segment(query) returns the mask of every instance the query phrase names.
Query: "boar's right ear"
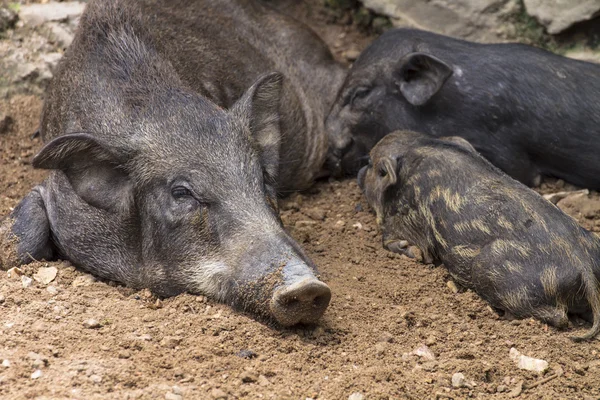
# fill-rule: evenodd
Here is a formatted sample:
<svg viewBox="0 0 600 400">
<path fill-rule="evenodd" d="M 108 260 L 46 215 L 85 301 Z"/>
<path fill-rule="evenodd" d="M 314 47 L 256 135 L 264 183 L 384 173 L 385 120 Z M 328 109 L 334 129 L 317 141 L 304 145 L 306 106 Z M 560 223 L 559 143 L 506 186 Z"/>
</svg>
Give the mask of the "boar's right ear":
<svg viewBox="0 0 600 400">
<path fill-rule="evenodd" d="M 128 175 L 123 169 L 124 159 L 118 155 L 115 149 L 93 136 L 83 133 L 74 133 L 60 136 L 47 143 L 33 159 L 33 166 L 36 168 L 60 170 L 64 172 L 76 193 L 86 202 L 95 207 L 110 211 L 126 210 L 129 206 L 132 198 L 132 187 Z"/>
<path fill-rule="evenodd" d="M 276 179 L 279 168 L 279 154 L 281 135 L 279 117 L 279 106 L 281 95 L 283 75 L 276 72 L 260 76 L 257 80 L 235 104 L 232 108 L 233 112 L 244 120 L 248 121 L 250 130 L 253 138 L 258 145 L 262 164 L 267 173 L 272 179 Z"/>
<path fill-rule="evenodd" d="M 399 62 L 394 72 L 396 81 L 402 94 L 410 104 L 420 106 L 426 103 L 436 94 L 446 81 L 453 73 L 452 69 L 445 63 L 439 59 L 426 53 L 415 52 L 405 55 Z"/>
<path fill-rule="evenodd" d="M 378 167 L 377 173 L 381 180 L 381 187 L 382 191 L 393 185 L 397 182 L 397 173 L 398 163 L 397 159 L 388 156 L 382 158 L 378 164 L 377 169 Z"/>
<path fill-rule="evenodd" d="M 476 152 L 475 148 L 470 144 L 470 142 L 463 138 L 458 136 L 452 136 L 448 137 L 442 137 L 439 139 L 446 141 L 451 142 L 470 152 Z"/>
</svg>

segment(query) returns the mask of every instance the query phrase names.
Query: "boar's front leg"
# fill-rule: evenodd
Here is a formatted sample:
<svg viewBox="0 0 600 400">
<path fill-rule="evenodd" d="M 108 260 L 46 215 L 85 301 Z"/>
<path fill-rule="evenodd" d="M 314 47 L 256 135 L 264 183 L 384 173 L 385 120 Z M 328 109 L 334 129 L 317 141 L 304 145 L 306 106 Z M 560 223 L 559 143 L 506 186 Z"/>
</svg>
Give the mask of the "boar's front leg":
<svg viewBox="0 0 600 400">
<path fill-rule="evenodd" d="M 48 260 L 52 259 L 54 253 L 50 237 L 50 226 L 41 192 L 45 189 L 41 185 L 31 191 L 17 206 L 11 214 L 3 219 L 0 224 L 0 269 L 8 269 L 17 265 L 28 263 L 35 260 L 44 259 Z"/>
</svg>

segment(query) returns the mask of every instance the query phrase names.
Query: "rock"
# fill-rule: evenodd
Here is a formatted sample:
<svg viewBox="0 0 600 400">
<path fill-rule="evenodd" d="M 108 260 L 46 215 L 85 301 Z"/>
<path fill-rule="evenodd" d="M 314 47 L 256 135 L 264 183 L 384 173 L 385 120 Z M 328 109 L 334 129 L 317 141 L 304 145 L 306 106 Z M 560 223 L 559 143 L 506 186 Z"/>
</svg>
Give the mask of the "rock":
<svg viewBox="0 0 600 400">
<path fill-rule="evenodd" d="M 51 294 L 51 295 L 55 295 L 58 294 L 58 289 L 54 286 L 51 285 L 46 288 L 47 292 Z"/>
<path fill-rule="evenodd" d="M 35 370 L 31 375 L 31 379 L 37 379 L 41 377 L 42 377 L 43 374 L 41 370 L 37 369 L 39 370 Z"/>
<path fill-rule="evenodd" d="M 303 213 L 312 219 L 318 221 L 322 221 L 324 220 L 326 216 L 326 212 L 322 209 L 318 208 L 311 208 L 304 211 L 303 212 Z"/>
<path fill-rule="evenodd" d="M 18 19 L 18 16 L 16 12 L 10 8 L 0 4 L 0 33 L 12 28 L 13 28 Z"/>
<path fill-rule="evenodd" d="M 393 335 L 391 333 L 387 332 L 384 332 L 379 336 L 378 341 L 381 342 L 394 343 L 395 339 Z"/>
<path fill-rule="evenodd" d="M 43 355 L 33 352 L 29 352 L 27 356 L 32 362 L 32 366 L 37 369 L 47 366 L 49 362 L 47 357 Z"/>
<path fill-rule="evenodd" d="M 183 398 L 180 394 L 176 394 L 171 392 L 167 392 L 165 395 L 165 400 L 182 400 Z"/>
<path fill-rule="evenodd" d="M 101 376 L 94 374 L 89 376 L 90 381 L 96 384 L 97 384 L 101 383 L 103 378 Z"/>
<path fill-rule="evenodd" d="M 360 230 L 363 229 L 363 225 L 359 222 L 357 222 L 353 224 L 352 227 L 353 227 Z"/>
<path fill-rule="evenodd" d="M 596 16 L 600 15 L 600 2 L 597 0 L 556 0 L 552 1 L 544 0 L 523 0 L 527 13 L 537 19 L 539 23 L 545 26 L 548 33 L 553 34 L 557 34 L 567 29 L 576 23 L 592 19 Z"/>
<path fill-rule="evenodd" d="M 264 387 L 269 385 L 272 383 L 263 375 L 259 375 L 258 379 L 257 381 L 260 386 Z"/>
<path fill-rule="evenodd" d="M 572 58 L 578 60 L 597 63 L 600 63 L 600 52 L 596 51 L 586 50 L 573 50 L 567 51 L 564 55 L 567 57 Z"/>
<path fill-rule="evenodd" d="M 123 359 L 128 359 L 132 356 L 131 355 L 130 351 L 126 350 L 120 350 L 118 354 L 118 358 Z"/>
<path fill-rule="evenodd" d="M 63 48 L 67 48 L 72 42 L 74 38 L 74 32 L 66 26 L 66 25 L 54 22 L 49 22 L 48 26 L 56 42 Z"/>
<path fill-rule="evenodd" d="M 519 6 L 516 1 L 508 0 L 437 0 L 433 1 L 427 0 L 361 0 L 364 6 L 378 14 L 389 17 L 392 24 L 397 27 L 408 26 L 436 32 L 456 37 L 469 38 L 485 42 L 496 41 L 502 37 L 501 32 L 497 32 L 497 27 L 506 25 L 506 16 L 515 13 Z"/>
<path fill-rule="evenodd" d="M 2 294 L 0 294 L 0 304 L 4 303 L 5 301 L 5 296 Z"/>
<path fill-rule="evenodd" d="M 360 51 L 359 51 L 355 49 L 350 49 L 348 50 L 343 52 L 342 55 L 346 60 L 351 61 L 355 61 L 360 55 Z"/>
<path fill-rule="evenodd" d="M 513 398 L 519 397 L 523 390 L 523 381 L 519 381 L 515 387 L 508 393 L 508 397 Z"/>
<path fill-rule="evenodd" d="M 96 282 L 96 278 L 93 276 L 89 274 L 83 274 L 81 275 L 76 277 L 73 281 L 71 285 L 74 287 L 78 287 L 89 286 L 93 283 Z"/>
<path fill-rule="evenodd" d="M 33 282 L 33 279 L 27 276 L 23 275 L 22 277 L 21 275 L 21 280 L 22 286 L 23 288 L 27 288 L 31 286 Z"/>
<path fill-rule="evenodd" d="M 424 344 L 422 344 L 411 353 L 425 360 L 431 361 L 435 360 L 435 356 L 431 350 Z"/>
<path fill-rule="evenodd" d="M 5 134 L 10 131 L 14 123 L 14 121 L 12 117 L 7 114 L 3 111 L 0 111 L 0 135 Z"/>
<path fill-rule="evenodd" d="M 554 193 L 543 195 L 544 198 L 554 204 L 557 204 L 559 201 L 568 197 L 575 197 L 586 196 L 590 193 L 588 189 L 582 189 L 584 190 L 572 191 L 565 191 Z"/>
<path fill-rule="evenodd" d="M 176 347 L 181 343 L 182 339 L 181 337 L 175 336 L 166 336 L 160 341 L 161 346 L 172 349 Z"/>
<path fill-rule="evenodd" d="M 8 359 L 4 359 L 2 363 L 2 366 L 5 368 L 9 368 L 10 366 L 11 365 L 9 360 Z"/>
<path fill-rule="evenodd" d="M 473 382 L 468 382 L 465 377 L 464 374 L 460 373 L 454 373 L 451 379 L 453 388 L 472 388 L 477 385 Z"/>
<path fill-rule="evenodd" d="M 455 294 L 459 292 L 459 290 L 457 286 L 454 281 L 448 281 L 447 283 L 447 287 Z"/>
<path fill-rule="evenodd" d="M 85 7 L 85 3 L 76 1 L 64 2 L 56 2 L 52 1 L 44 4 L 35 4 L 21 5 L 19 13 L 19 18 L 27 25 L 34 26 L 38 26 L 51 21 L 56 21 L 61 22 L 75 19 L 81 15 Z"/>
<path fill-rule="evenodd" d="M 512 347 L 509 353 L 510 358 L 516 363 L 518 368 L 536 372 L 541 373 L 545 372 L 548 368 L 548 364 L 545 360 L 537 359 L 523 355 L 519 351 Z"/>
<path fill-rule="evenodd" d="M 87 319 L 83 324 L 83 326 L 89 329 L 97 329 L 101 327 L 101 325 L 98 320 L 92 319 Z"/>
<path fill-rule="evenodd" d="M 236 355 L 241 358 L 248 359 L 252 359 L 257 357 L 257 354 L 253 351 L 248 349 L 244 349 L 244 350 L 239 351 Z"/>
<path fill-rule="evenodd" d="M 36 281 L 42 284 L 46 285 L 53 281 L 56 277 L 58 271 L 56 267 L 48 267 L 46 268 L 40 268 L 37 272 L 33 277 Z"/>
<path fill-rule="evenodd" d="M 172 388 L 172 393 L 176 394 L 177 395 L 182 395 L 182 391 L 180 387 L 176 385 L 175 384 Z"/>
<path fill-rule="evenodd" d="M 506 385 L 501 385 L 503 384 L 499 385 L 498 385 L 496 389 L 496 392 L 501 393 L 506 392 L 508 389 Z"/>
<path fill-rule="evenodd" d="M 228 395 L 222 390 L 218 388 L 214 388 L 211 392 L 211 397 L 215 400 L 226 400 L 228 399 Z"/>
<path fill-rule="evenodd" d="M 359 392 L 353 392 L 348 398 L 348 400 L 364 400 L 365 398 L 363 394 Z"/>
<path fill-rule="evenodd" d="M 257 381 L 258 379 L 256 375 L 251 372 L 247 371 L 245 371 L 240 374 L 240 379 L 241 379 L 243 383 L 252 383 Z"/>
<path fill-rule="evenodd" d="M 576 194 L 565 197 L 556 204 L 560 209 L 575 219 L 580 219 L 583 217 L 591 219 L 600 216 L 600 199 L 597 197 L 593 197 L 581 194 Z"/>
<path fill-rule="evenodd" d="M 14 267 L 7 270 L 7 277 L 10 279 L 15 279 L 23 275 L 23 273 L 21 269 L 17 267 Z"/>
</svg>

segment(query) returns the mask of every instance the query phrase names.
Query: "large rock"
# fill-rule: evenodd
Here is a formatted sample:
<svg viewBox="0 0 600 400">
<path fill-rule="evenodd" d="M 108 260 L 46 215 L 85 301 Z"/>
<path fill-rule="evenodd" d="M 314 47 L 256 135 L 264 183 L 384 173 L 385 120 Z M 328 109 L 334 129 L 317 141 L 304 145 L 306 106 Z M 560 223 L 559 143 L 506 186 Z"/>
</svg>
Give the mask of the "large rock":
<svg viewBox="0 0 600 400">
<path fill-rule="evenodd" d="M 50 2 L 43 4 L 35 4 L 25 5 L 20 8 L 19 17 L 26 25 L 34 26 L 38 26 L 50 21 L 62 22 L 77 19 L 81 14 L 85 7 L 85 3 L 76 1 L 72 1 L 70 2 Z"/>
<path fill-rule="evenodd" d="M 361 0 L 364 6 L 375 12 L 389 17 L 395 26 L 409 26 L 432 31 L 456 37 L 461 37 L 484 42 L 497 41 L 503 37 L 503 31 L 501 27 L 506 16 L 515 12 L 519 6 L 517 0 Z"/>
<path fill-rule="evenodd" d="M 600 14 L 600 0 L 523 0 L 528 14 L 536 18 L 541 24 L 545 26 L 548 33 L 553 34 L 560 33 L 578 22 L 589 20 Z"/>
</svg>

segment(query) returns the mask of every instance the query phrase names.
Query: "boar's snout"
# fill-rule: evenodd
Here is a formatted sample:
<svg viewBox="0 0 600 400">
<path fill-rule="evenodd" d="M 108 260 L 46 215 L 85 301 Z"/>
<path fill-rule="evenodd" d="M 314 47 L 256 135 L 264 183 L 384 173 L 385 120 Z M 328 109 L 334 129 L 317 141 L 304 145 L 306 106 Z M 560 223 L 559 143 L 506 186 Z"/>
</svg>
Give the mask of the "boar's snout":
<svg viewBox="0 0 600 400">
<path fill-rule="evenodd" d="M 326 284 L 313 277 L 306 278 L 283 287 L 278 288 L 272 297 L 270 307 L 272 314 L 279 323 L 284 326 L 291 326 L 300 323 L 310 324 L 316 322 L 322 315 L 328 306 L 331 298 L 331 290 Z"/>
</svg>

